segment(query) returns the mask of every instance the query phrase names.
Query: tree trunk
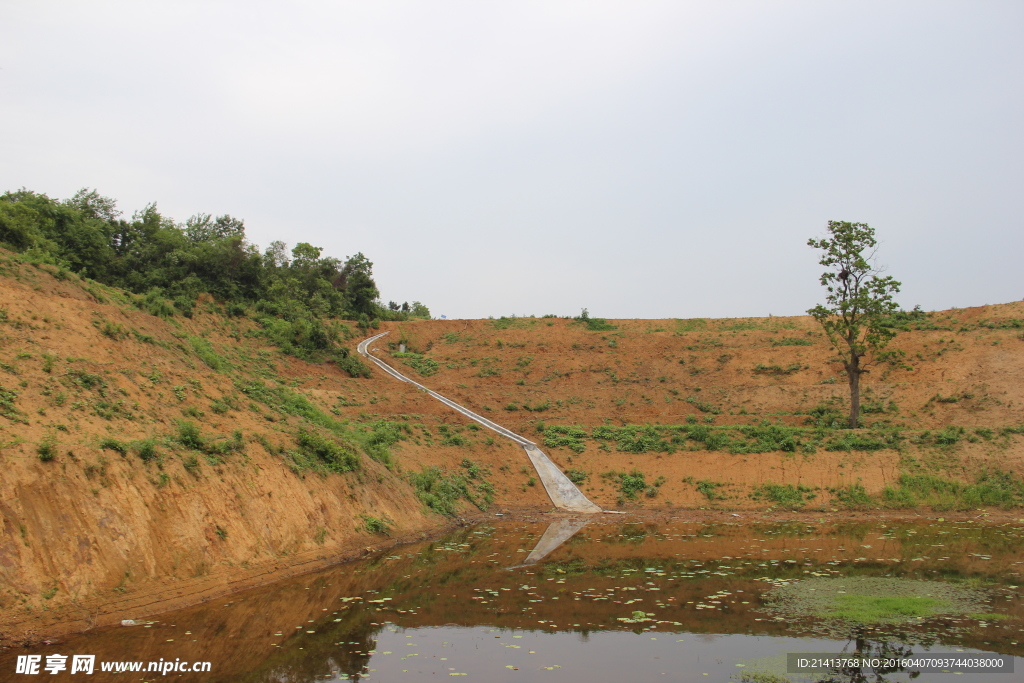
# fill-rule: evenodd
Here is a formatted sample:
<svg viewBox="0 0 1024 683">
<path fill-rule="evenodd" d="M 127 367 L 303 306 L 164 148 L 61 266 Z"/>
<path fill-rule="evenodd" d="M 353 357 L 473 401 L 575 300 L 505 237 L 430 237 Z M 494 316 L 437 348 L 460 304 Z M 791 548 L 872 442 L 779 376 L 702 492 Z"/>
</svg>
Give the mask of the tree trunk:
<svg viewBox="0 0 1024 683">
<path fill-rule="evenodd" d="M 848 375 L 851 397 L 849 423 L 849 428 L 853 429 L 858 428 L 860 407 L 859 380 L 862 372 L 859 366 L 859 357 L 856 353 L 851 351 L 850 360 L 846 367 Z"/>
</svg>

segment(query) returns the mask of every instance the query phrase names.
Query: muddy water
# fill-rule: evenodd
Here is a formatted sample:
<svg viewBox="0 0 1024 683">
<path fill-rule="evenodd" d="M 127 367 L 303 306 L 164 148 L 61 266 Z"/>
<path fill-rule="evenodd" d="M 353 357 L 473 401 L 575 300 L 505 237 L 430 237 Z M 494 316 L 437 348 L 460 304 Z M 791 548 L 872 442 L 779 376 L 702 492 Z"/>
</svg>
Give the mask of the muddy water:
<svg viewBox="0 0 1024 683">
<path fill-rule="evenodd" d="M 134 626 L 95 630 L 36 648 L 0 653 L 0 680 L 267 681 L 309 682 L 335 680 L 400 681 L 449 680 L 458 675 L 481 681 L 741 681 L 823 680 L 826 675 L 786 675 L 785 653 L 896 652 L 983 652 L 1015 657 L 1016 674 L 922 674 L 920 681 L 1012 681 L 1024 674 L 1024 610 L 1018 586 L 1024 581 L 1024 523 L 992 526 L 972 522 L 856 524 L 805 524 L 586 523 L 561 519 L 549 524 L 501 522 L 462 529 L 436 541 L 404 546 L 379 556 L 174 613 Z M 936 582 L 973 591 L 981 605 L 974 614 L 945 614 L 896 623 L 868 623 L 781 612 L 771 603 L 772 591 L 830 578 L 856 581 L 875 577 Z M 49 654 L 72 655 L 96 655 L 95 674 L 43 671 Z M 209 673 L 146 673 L 148 662 L 210 662 Z M 145 662 L 141 673 L 104 674 L 101 664 L 129 660 Z M 39 675 L 16 675 L 17 655 L 42 655 Z M 897 670 L 877 680 L 906 681 L 909 674 Z"/>
</svg>

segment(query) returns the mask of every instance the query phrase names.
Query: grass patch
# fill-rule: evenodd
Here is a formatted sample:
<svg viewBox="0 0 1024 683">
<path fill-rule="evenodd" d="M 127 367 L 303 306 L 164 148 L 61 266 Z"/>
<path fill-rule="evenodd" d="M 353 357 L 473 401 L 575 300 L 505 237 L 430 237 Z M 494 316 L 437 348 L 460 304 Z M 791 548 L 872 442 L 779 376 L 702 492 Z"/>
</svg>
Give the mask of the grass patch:
<svg viewBox="0 0 1024 683">
<path fill-rule="evenodd" d="M 803 337 L 784 337 L 780 339 L 773 339 L 771 342 L 771 346 L 775 347 L 788 346 L 810 346 L 814 344 L 810 339 Z"/>
<path fill-rule="evenodd" d="M 422 354 L 411 352 L 405 352 L 403 353 L 394 353 L 394 357 L 402 359 L 404 364 L 414 369 L 422 376 L 432 376 L 438 371 L 439 365 L 437 361 L 429 358 L 425 358 Z"/>
<path fill-rule="evenodd" d="M 368 515 L 362 515 L 361 518 L 363 521 L 361 528 L 371 534 L 386 535 L 390 535 L 391 526 L 394 522 L 385 515 L 383 518 L 380 518 Z"/>
<path fill-rule="evenodd" d="M 533 317 L 527 318 L 513 316 L 504 316 L 489 321 L 492 327 L 497 330 L 522 329 L 528 329 L 537 322 Z"/>
<path fill-rule="evenodd" d="M 897 487 L 886 487 L 882 493 L 882 504 L 886 507 L 898 509 L 928 506 L 937 511 L 954 510 L 971 510 L 989 506 L 1010 509 L 1024 506 L 1024 482 L 1012 472 L 995 470 L 982 472 L 973 483 L 966 483 L 926 474 L 901 474 Z"/>
<path fill-rule="evenodd" d="M 296 469 L 311 469 L 322 473 L 327 472 L 342 473 L 354 471 L 360 467 L 359 456 L 349 444 L 341 443 L 313 431 L 300 428 L 295 440 L 300 450 L 292 453 L 292 460 Z"/>
<path fill-rule="evenodd" d="M 797 511 L 817 496 L 812 489 L 803 485 L 777 484 L 767 482 L 754 489 L 750 496 L 755 501 L 768 501 L 774 506 Z"/>
<path fill-rule="evenodd" d="M 727 484 L 708 480 L 701 480 L 696 483 L 696 490 L 704 496 L 708 501 L 724 500 L 728 498 L 724 493 L 719 493 L 717 489 L 727 486 Z"/>
<path fill-rule="evenodd" d="M 801 363 L 794 363 L 784 367 L 777 364 L 767 365 L 759 362 L 752 370 L 753 374 L 775 376 L 786 376 L 797 372 L 802 369 Z"/>
<path fill-rule="evenodd" d="M 200 337 L 188 336 L 187 340 L 195 353 L 208 367 L 218 372 L 222 372 L 231 369 L 230 363 L 214 350 L 212 344 L 206 339 Z"/>
<path fill-rule="evenodd" d="M 428 466 L 419 472 L 410 474 L 410 482 L 413 486 L 417 496 L 427 507 L 435 512 L 448 516 L 456 515 L 463 499 L 468 501 L 482 511 L 486 510 L 493 501 L 494 487 L 486 480 L 487 470 L 468 459 L 463 459 L 461 466 L 463 471 L 451 471 L 435 466 Z"/>
</svg>

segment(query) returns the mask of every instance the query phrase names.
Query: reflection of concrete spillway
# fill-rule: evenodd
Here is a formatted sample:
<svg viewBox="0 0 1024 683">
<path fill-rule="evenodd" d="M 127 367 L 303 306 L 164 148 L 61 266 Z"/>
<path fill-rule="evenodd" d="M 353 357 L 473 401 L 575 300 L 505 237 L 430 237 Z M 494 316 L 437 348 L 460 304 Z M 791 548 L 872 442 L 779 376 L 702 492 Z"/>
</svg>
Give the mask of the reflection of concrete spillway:
<svg viewBox="0 0 1024 683">
<path fill-rule="evenodd" d="M 562 518 L 551 523 L 528 556 L 522 563 L 508 568 L 513 569 L 534 564 L 538 562 L 559 547 L 591 521 L 586 518 L 582 519 L 570 518 Z"/>
<path fill-rule="evenodd" d="M 536 444 L 504 427 L 470 410 L 410 379 L 370 353 L 369 344 L 389 333 L 383 332 L 360 342 L 357 348 L 359 353 L 374 363 L 385 372 L 398 380 L 415 385 L 454 410 L 517 443 L 525 449 L 546 491 L 555 507 L 572 512 L 587 513 L 599 513 L 603 510 L 587 498 L 550 459 Z"/>
</svg>

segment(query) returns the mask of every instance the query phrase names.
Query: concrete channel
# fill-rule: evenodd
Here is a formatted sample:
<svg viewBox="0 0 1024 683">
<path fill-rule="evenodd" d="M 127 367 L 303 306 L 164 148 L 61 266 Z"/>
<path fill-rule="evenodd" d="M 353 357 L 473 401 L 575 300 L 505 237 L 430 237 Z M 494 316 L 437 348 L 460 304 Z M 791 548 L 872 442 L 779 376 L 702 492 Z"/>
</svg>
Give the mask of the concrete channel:
<svg viewBox="0 0 1024 683">
<path fill-rule="evenodd" d="M 375 341 L 385 336 L 389 332 L 384 332 L 363 340 L 357 347 L 358 352 L 382 370 L 396 379 L 416 386 L 454 410 L 523 447 L 547 493 L 553 505 L 560 510 L 576 513 L 603 513 L 602 508 L 588 499 L 578 488 L 535 443 L 435 392 L 399 372 L 382 360 L 372 355 L 370 345 Z"/>
</svg>

